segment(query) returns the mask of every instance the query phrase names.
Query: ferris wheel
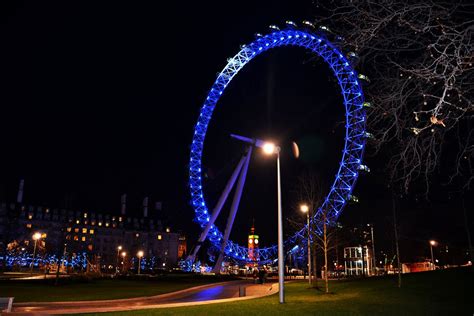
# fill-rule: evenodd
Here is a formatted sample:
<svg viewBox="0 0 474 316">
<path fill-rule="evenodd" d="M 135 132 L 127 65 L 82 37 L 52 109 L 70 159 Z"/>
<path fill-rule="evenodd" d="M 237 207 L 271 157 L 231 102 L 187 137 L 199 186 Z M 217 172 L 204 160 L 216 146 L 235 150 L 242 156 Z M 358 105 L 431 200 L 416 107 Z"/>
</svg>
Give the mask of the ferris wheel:
<svg viewBox="0 0 474 316">
<path fill-rule="evenodd" d="M 247 147 L 224 189 L 216 205 L 209 205 L 203 193 L 202 168 L 202 157 L 207 129 L 218 101 L 231 81 L 241 69 L 255 58 L 269 50 L 287 46 L 295 46 L 304 48 L 316 56 L 322 58 L 332 71 L 337 80 L 343 99 L 345 110 L 345 138 L 343 154 L 333 183 L 324 201 L 311 219 L 310 225 L 316 224 L 319 233 L 322 219 L 321 210 L 325 210 L 327 220 L 336 220 L 348 202 L 357 198 L 352 193 L 360 172 L 368 169 L 363 163 L 363 156 L 366 140 L 370 135 L 366 130 L 366 107 L 370 107 L 370 103 L 364 101 L 362 83 L 369 80 L 366 76 L 357 73 L 353 68 L 354 59 L 358 57 L 353 53 L 343 54 L 338 46 L 328 38 L 333 37 L 338 41 L 343 39 L 332 35 L 326 26 L 315 27 L 311 22 L 303 21 L 303 27 L 297 27 L 294 22 L 287 21 L 285 28 L 281 29 L 271 24 L 269 35 L 256 34 L 256 39 L 248 45 L 242 45 L 240 51 L 234 56 L 227 59 L 227 64 L 218 75 L 205 100 L 195 127 L 191 148 L 189 168 L 189 184 L 192 205 L 195 212 L 195 219 L 202 229 L 197 245 L 187 259 L 193 262 L 203 242 L 207 239 L 220 252 L 213 271 L 220 272 L 222 260 L 226 256 L 241 262 L 251 262 L 255 260 L 255 256 L 249 256 L 249 249 L 229 239 L 233 224 L 239 205 L 251 156 L 254 148 L 263 147 L 264 141 L 233 134 L 232 137 L 245 143 Z M 224 233 L 214 224 L 236 182 L 236 186 L 230 212 Z M 258 249 L 258 263 L 268 263 L 277 256 L 277 245 Z M 305 238 L 309 228 L 307 225 L 285 241 L 285 246 L 289 246 Z"/>
</svg>

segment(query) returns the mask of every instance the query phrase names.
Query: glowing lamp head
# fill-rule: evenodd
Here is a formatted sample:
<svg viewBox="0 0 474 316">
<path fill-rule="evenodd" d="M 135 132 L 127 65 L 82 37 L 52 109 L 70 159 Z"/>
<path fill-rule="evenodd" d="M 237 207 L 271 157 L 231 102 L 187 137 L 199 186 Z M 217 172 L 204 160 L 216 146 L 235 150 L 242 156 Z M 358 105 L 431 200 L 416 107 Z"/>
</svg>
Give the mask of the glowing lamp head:
<svg viewBox="0 0 474 316">
<path fill-rule="evenodd" d="M 262 146 L 262 148 L 264 153 L 268 155 L 274 154 L 276 152 L 276 148 L 275 144 L 268 142 Z"/>
<path fill-rule="evenodd" d="M 144 252 L 142 251 L 138 251 L 137 255 L 140 259 L 141 258 L 144 256 Z"/>
<path fill-rule="evenodd" d="M 437 244 L 438 243 L 434 240 L 430 240 L 430 245 L 432 246 L 436 246 Z"/>
<path fill-rule="evenodd" d="M 119 246 L 117 247 L 118 251 L 122 250 L 122 246 Z"/>
<path fill-rule="evenodd" d="M 33 234 L 33 240 L 39 240 L 41 237 L 42 236 L 41 233 L 37 232 L 38 233 Z"/>
<path fill-rule="evenodd" d="M 121 253 L 121 255 L 122 257 L 126 257 L 126 252 L 125 251 Z"/>
<path fill-rule="evenodd" d="M 304 204 L 300 205 L 300 211 L 304 213 L 307 213 L 309 210 L 309 206 L 307 204 Z"/>
</svg>

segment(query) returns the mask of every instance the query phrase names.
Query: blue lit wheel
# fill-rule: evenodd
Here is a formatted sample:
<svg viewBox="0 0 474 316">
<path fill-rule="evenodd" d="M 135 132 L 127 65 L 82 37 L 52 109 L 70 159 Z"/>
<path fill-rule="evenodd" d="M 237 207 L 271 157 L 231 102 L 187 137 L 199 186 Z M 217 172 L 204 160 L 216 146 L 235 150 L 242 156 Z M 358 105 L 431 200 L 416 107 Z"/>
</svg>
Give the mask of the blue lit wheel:
<svg viewBox="0 0 474 316">
<path fill-rule="evenodd" d="M 282 31 L 278 30 L 264 36 L 260 36 L 250 44 L 245 46 L 233 57 L 228 59 L 228 63 L 220 73 L 212 86 L 206 99 L 201 109 L 199 118 L 196 124 L 191 148 L 189 182 L 193 207 L 195 211 L 195 219 L 200 225 L 203 230 L 209 221 L 210 215 L 203 193 L 201 160 L 206 132 L 214 109 L 219 99 L 230 82 L 241 69 L 254 58 L 268 50 L 291 45 L 305 48 L 323 59 L 329 65 L 338 81 L 343 98 L 346 112 L 346 129 L 345 144 L 340 165 L 333 184 L 322 206 L 311 220 L 320 223 L 321 209 L 328 210 L 328 218 L 337 219 L 347 202 L 350 198 L 361 167 L 366 135 L 366 118 L 363 92 L 357 74 L 346 57 L 341 53 L 339 49 L 324 36 L 316 34 L 311 31 L 291 28 Z M 225 249 L 225 254 L 239 261 L 248 261 L 248 248 L 239 245 L 229 240 Z M 259 249 L 259 262 L 267 262 L 277 256 L 277 245 Z M 223 235 L 219 229 L 213 225 L 210 230 L 207 238 L 215 247 L 219 248 Z M 285 241 L 286 246 L 306 237 L 307 226 Z"/>
</svg>

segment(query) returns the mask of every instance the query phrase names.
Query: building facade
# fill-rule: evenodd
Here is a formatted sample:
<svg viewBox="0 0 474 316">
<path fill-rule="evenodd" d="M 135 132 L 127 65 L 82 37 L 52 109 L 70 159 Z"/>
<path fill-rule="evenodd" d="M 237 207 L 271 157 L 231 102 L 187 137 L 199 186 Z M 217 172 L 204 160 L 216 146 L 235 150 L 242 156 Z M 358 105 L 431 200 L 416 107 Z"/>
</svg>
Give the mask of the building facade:
<svg viewBox="0 0 474 316">
<path fill-rule="evenodd" d="M 366 246 L 360 246 L 356 247 L 345 247 L 344 250 L 345 272 L 345 276 L 357 276 L 364 275 L 369 276 L 372 270 L 372 255 L 370 249 Z"/>
<path fill-rule="evenodd" d="M 40 232 L 42 236 L 38 249 L 38 258 L 45 258 L 49 256 L 70 258 L 78 254 L 86 254 L 87 260 L 100 264 L 102 269 L 113 269 L 125 266 L 134 267 L 138 252 L 143 250 L 142 268 L 149 269 L 168 269 L 177 265 L 179 255 L 183 256 L 186 250 L 186 238 L 182 234 L 175 232 L 157 216 L 148 216 L 148 207 L 144 208 L 143 217 L 126 216 L 124 207 L 119 215 L 105 214 L 94 212 L 44 208 L 25 205 L 18 203 L 0 203 L 0 244 L 2 251 L 0 255 L 4 258 L 23 253 L 31 253 L 33 233 Z"/>
</svg>

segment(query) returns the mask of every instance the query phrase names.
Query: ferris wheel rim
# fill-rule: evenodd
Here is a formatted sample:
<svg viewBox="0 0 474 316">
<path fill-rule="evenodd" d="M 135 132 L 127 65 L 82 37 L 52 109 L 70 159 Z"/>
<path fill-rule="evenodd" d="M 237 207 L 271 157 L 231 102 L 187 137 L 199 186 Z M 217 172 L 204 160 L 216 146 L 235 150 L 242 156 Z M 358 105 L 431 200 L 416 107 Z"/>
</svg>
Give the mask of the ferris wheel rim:
<svg viewBox="0 0 474 316">
<path fill-rule="evenodd" d="M 191 149 L 189 175 L 189 186 L 191 193 L 191 200 L 195 213 L 195 219 L 203 229 L 209 221 L 209 210 L 206 203 L 202 187 L 202 156 L 207 129 L 214 109 L 227 86 L 242 68 L 257 56 L 271 49 L 288 46 L 296 46 L 308 49 L 321 58 L 329 65 L 338 81 L 345 107 L 346 127 L 346 134 L 344 140 L 344 148 L 338 172 L 329 192 L 321 206 L 311 219 L 311 223 L 319 223 L 321 218 L 321 211 L 325 210 L 333 219 L 337 219 L 350 198 L 359 174 L 359 167 L 362 163 L 365 144 L 366 116 L 364 106 L 364 96 L 361 83 L 357 73 L 353 68 L 348 58 L 332 43 L 324 36 L 307 30 L 292 28 L 284 30 L 278 30 L 265 35 L 261 35 L 248 45 L 242 45 L 241 50 L 233 57 L 228 59 L 228 63 L 220 73 L 211 88 L 200 110 L 200 115 L 195 127 Z M 229 240 L 225 249 L 226 255 L 240 261 L 250 261 L 248 257 L 248 248 Z M 259 249 L 260 262 L 269 262 L 276 254 L 278 246 L 275 245 Z M 214 224 L 210 229 L 207 238 L 214 246 L 219 247 L 223 234 Z M 286 244 L 293 244 L 299 239 L 303 239 L 308 228 L 307 225 L 286 240 Z"/>
</svg>

